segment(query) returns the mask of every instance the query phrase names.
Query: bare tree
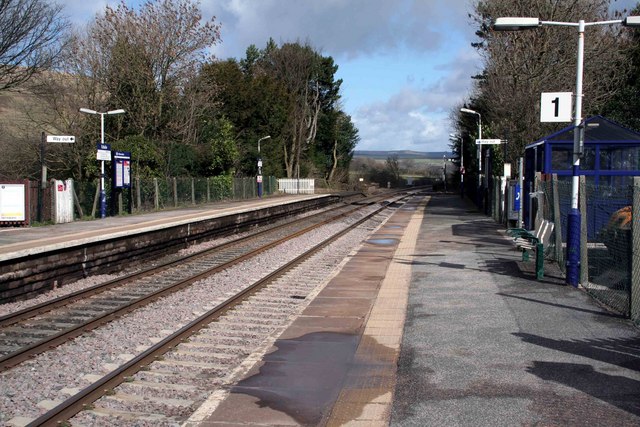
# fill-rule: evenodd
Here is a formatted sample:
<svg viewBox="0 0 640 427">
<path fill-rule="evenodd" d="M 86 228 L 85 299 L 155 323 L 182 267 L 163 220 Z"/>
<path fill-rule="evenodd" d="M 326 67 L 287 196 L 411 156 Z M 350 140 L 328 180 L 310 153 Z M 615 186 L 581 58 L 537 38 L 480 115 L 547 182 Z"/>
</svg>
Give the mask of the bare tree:
<svg viewBox="0 0 640 427">
<path fill-rule="evenodd" d="M 76 35 L 67 55 L 68 72 L 78 79 L 84 99 L 80 104 L 101 111 L 112 108 L 124 108 L 128 114 L 107 123 L 107 131 L 122 130 L 116 137 L 131 135 L 150 141 L 161 150 L 166 174 L 170 173 L 172 158 L 170 153 L 175 147 L 196 143 L 199 123 L 210 104 L 213 90 L 196 81 L 201 65 L 210 59 L 208 49 L 220 41 L 219 27 L 214 18 L 204 22 L 197 2 L 190 0 L 151 0 L 143 3 L 137 10 L 122 2 L 115 7 L 108 7 L 90 24 L 86 33 Z M 88 135 L 93 126 L 80 134 Z M 122 126 L 115 129 L 113 125 Z"/>
<path fill-rule="evenodd" d="M 61 15 L 61 6 L 41 0 L 0 0 L 0 90 L 6 90 L 17 86 L 27 81 L 34 75 L 52 67 L 55 59 L 64 46 L 64 35 L 67 22 Z"/>
<path fill-rule="evenodd" d="M 575 84 L 577 45 L 577 30 L 564 27 L 544 26 L 534 31 L 512 32 L 495 32 L 490 29 L 494 19 L 501 16 L 533 16 L 550 21 L 575 22 L 583 18 L 587 22 L 609 19 L 609 0 L 575 0 L 568 2 L 553 0 L 527 0 L 516 2 L 509 0 L 481 0 L 476 3 L 473 18 L 478 26 L 479 43 L 473 43 L 484 59 L 484 72 L 476 78 L 476 92 L 472 97 L 473 107 L 483 113 L 483 135 L 505 138 L 508 134 L 508 159 L 513 159 L 522 153 L 524 145 L 558 128 L 558 125 L 542 125 L 539 120 L 540 92 L 573 92 Z M 597 114 L 604 102 L 612 96 L 624 76 L 627 65 L 618 47 L 617 34 L 619 30 L 617 26 L 592 26 L 586 31 L 584 81 L 584 116 Z"/>
<path fill-rule="evenodd" d="M 272 50 L 268 53 L 267 60 L 278 78 L 283 84 L 290 100 L 289 111 L 289 143 L 283 146 L 286 173 L 288 177 L 300 176 L 300 158 L 303 151 L 315 138 L 321 106 L 320 91 L 320 84 L 317 78 L 320 56 L 307 44 L 303 46 L 298 43 L 286 43 L 281 48 Z"/>
<path fill-rule="evenodd" d="M 179 112 L 175 107 L 175 101 L 186 94 L 190 83 L 195 79 L 200 65 L 208 59 L 205 51 L 220 40 L 219 27 L 215 22 L 215 18 L 203 23 L 201 13 L 197 5 L 190 0 L 160 0 L 145 2 L 138 13 L 122 2 L 115 8 L 107 7 L 103 16 L 95 20 L 86 39 L 81 41 L 80 48 L 84 53 L 85 62 L 100 61 L 91 65 L 92 73 L 120 106 L 128 111 L 140 134 L 144 134 L 148 137 L 158 137 L 166 129 L 172 134 L 184 129 L 185 124 L 172 121 L 169 115 Z M 192 128 L 184 132 L 189 135 Z"/>
<path fill-rule="evenodd" d="M 385 168 L 394 180 L 394 184 L 400 181 L 400 169 L 399 162 L 397 153 L 387 157 L 385 165 Z"/>
</svg>

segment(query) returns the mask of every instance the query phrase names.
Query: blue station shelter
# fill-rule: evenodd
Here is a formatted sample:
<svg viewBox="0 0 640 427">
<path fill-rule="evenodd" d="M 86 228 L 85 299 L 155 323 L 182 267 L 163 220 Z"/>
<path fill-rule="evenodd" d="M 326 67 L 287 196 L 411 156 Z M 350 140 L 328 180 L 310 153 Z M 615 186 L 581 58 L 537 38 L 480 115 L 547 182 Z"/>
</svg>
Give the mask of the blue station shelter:
<svg viewBox="0 0 640 427">
<path fill-rule="evenodd" d="M 585 120 L 584 131 L 584 146 L 579 175 L 585 175 L 587 183 L 598 187 L 625 188 L 633 183 L 633 176 L 640 176 L 640 134 L 601 116 L 594 116 Z M 531 185 L 534 181 L 536 172 L 547 174 L 557 174 L 559 180 L 571 181 L 572 175 L 574 132 L 577 126 L 572 125 L 525 146 L 524 212 L 525 224 L 530 228 L 528 220 L 531 201 L 529 195 Z M 596 224 L 589 224 L 589 235 L 593 234 L 598 228 Z M 609 215 L 620 207 L 612 206 Z M 563 212 L 563 218 L 567 212 Z"/>
</svg>

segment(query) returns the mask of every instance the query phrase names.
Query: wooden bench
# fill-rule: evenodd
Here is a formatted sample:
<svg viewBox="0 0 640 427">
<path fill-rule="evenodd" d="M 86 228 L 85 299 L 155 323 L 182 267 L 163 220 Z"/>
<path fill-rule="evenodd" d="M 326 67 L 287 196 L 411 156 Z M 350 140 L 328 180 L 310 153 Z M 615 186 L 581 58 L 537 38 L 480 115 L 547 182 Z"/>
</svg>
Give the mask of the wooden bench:
<svg viewBox="0 0 640 427">
<path fill-rule="evenodd" d="M 535 261 L 536 279 L 541 280 L 544 275 L 544 247 L 548 244 L 553 232 L 554 225 L 553 222 L 544 219 L 538 223 L 534 233 L 524 229 L 519 228 L 507 230 L 507 234 L 513 237 L 517 248 L 522 251 L 522 261 L 529 261 L 529 252 L 532 251 L 535 253 Z"/>
</svg>

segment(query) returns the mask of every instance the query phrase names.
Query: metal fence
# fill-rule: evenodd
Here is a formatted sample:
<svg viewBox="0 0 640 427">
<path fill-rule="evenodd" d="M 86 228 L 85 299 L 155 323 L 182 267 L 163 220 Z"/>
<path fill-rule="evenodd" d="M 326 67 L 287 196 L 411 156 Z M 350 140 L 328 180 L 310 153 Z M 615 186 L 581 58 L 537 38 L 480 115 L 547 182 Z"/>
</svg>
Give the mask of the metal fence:
<svg viewBox="0 0 640 427">
<path fill-rule="evenodd" d="M 255 177 L 239 178 L 220 176 L 222 177 L 186 178 L 151 178 L 145 179 L 137 178 L 133 180 L 131 188 L 125 189 L 113 189 L 107 184 L 105 189 L 108 203 L 108 215 L 112 216 L 129 213 L 137 213 L 197 205 L 223 200 L 238 200 L 258 197 Z M 99 211 L 99 180 L 83 182 L 79 181 L 74 182 L 74 203 L 77 217 L 86 218 L 94 218 Z M 48 203 L 43 203 L 39 215 L 36 205 L 32 203 L 35 207 L 31 213 L 32 221 L 46 222 L 51 220 L 52 214 Z M 276 177 L 265 177 L 263 181 L 263 195 L 268 196 L 279 191 Z M 37 194 L 38 184 L 34 184 L 34 194 Z M 50 200 L 49 189 L 46 200 Z"/>
<path fill-rule="evenodd" d="M 315 179 L 278 179 L 278 190 L 290 194 L 315 194 Z"/>
<path fill-rule="evenodd" d="M 640 177 L 634 177 L 634 186 L 613 187 L 590 184 L 581 175 L 580 183 L 581 241 L 580 284 L 590 295 L 613 310 L 633 319 L 636 323 L 640 324 L 640 222 L 631 219 L 640 217 Z M 534 183 L 531 194 L 530 224 L 539 224 L 544 219 L 554 223 L 554 232 L 551 241 L 545 248 L 545 258 L 556 261 L 564 272 L 565 261 L 567 218 L 571 202 L 571 179 L 559 179 L 556 175 L 543 177 L 539 173 Z M 504 193 L 497 185 L 492 194 L 492 215 L 498 221 L 506 223 L 506 211 L 509 201 L 505 199 Z"/>
</svg>

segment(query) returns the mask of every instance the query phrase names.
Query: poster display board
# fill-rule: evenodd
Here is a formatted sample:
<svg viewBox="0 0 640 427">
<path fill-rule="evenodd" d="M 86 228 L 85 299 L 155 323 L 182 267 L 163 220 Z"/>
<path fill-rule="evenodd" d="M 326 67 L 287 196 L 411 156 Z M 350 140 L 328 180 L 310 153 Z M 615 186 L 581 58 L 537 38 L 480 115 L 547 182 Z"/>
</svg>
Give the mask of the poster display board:
<svg viewBox="0 0 640 427">
<path fill-rule="evenodd" d="M 114 188 L 130 188 L 131 186 L 130 169 L 131 171 L 131 153 L 127 152 L 113 151 L 114 167 Z"/>
<path fill-rule="evenodd" d="M 28 209 L 28 181 L 24 183 L 12 182 L 0 182 L 0 225 L 20 223 L 24 225 L 29 224 Z"/>
</svg>

